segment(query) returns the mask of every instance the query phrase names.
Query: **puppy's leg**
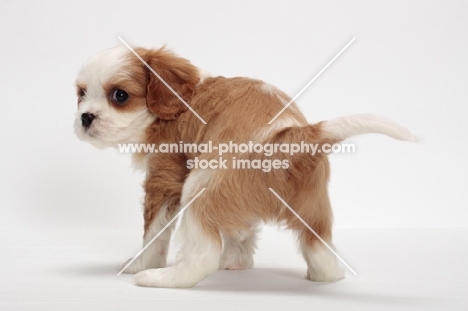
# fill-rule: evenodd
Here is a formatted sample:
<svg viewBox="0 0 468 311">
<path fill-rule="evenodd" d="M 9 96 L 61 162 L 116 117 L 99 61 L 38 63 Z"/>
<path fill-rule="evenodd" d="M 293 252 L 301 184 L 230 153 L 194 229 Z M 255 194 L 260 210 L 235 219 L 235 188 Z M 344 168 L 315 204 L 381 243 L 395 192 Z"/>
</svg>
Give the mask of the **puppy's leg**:
<svg viewBox="0 0 468 311">
<path fill-rule="evenodd" d="M 169 247 L 169 244 L 173 230 L 175 226 L 175 222 L 174 222 L 162 232 L 161 231 L 172 218 L 171 217 L 174 213 L 168 213 L 168 210 L 177 211 L 179 205 L 169 208 L 166 202 L 160 209 L 159 213 L 152 221 L 145 232 L 143 240 L 143 248 L 158 234 L 160 235 L 146 248 L 144 252 L 131 263 L 122 273 L 129 273 L 133 274 L 151 268 L 161 268 L 166 266 L 166 260 Z M 124 267 L 134 258 L 130 258 L 123 266 Z"/>
<path fill-rule="evenodd" d="M 313 281 L 324 282 L 334 281 L 344 277 L 344 270 L 339 263 L 339 261 L 332 252 L 323 245 L 316 235 L 317 235 L 329 245 L 333 250 L 332 239 L 332 223 L 333 217 L 327 188 L 329 176 L 329 164 L 326 155 L 320 154 L 311 157 L 305 154 L 302 154 L 290 160 L 292 169 L 290 173 L 291 178 L 285 181 L 290 188 L 285 193 L 285 199 L 299 217 L 295 215 L 290 211 L 283 209 L 282 216 L 287 223 L 289 227 L 297 232 L 299 238 L 300 246 L 303 256 L 307 264 L 307 278 Z M 307 228 L 310 227 L 313 232 Z M 306 227 L 303 222 L 307 223 Z"/>
<path fill-rule="evenodd" d="M 320 282 L 329 282 L 338 280 L 344 278 L 344 269 L 340 264 L 335 255 L 319 240 L 306 228 L 301 234 L 300 239 L 300 244 L 303 255 L 307 263 L 308 268 L 307 273 L 307 278 L 313 281 Z M 331 239 L 325 240 L 328 245 L 334 249 Z"/>
<path fill-rule="evenodd" d="M 144 216 L 144 233 L 143 246 L 146 246 L 176 215 L 180 209 L 180 198 L 185 179 L 188 172 L 184 164 L 185 159 L 181 158 L 179 154 L 172 154 L 168 155 L 159 155 L 152 158 L 149 162 L 147 176 L 144 187 L 145 191 Z M 175 223 L 164 230 L 123 273 L 135 273 L 152 268 L 161 268 L 165 266 L 169 243 Z"/>
<path fill-rule="evenodd" d="M 300 245 L 304 259 L 306 260 L 308 268 L 307 273 L 307 278 L 313 281 L 322 282 L 329 282 L 338 280 L 344 278 L 344 270 L 335 255 L 317 238 L 316 234 L 328 244 L 333 250 L 332 237 L 332 214 L 326 186 L 315 187 L 315 191 L 310 195 L 304 196 L 305 200 L 299 211 L 296 211 L 310 227 L 314 230 L 315 234 L 302 224 L 297 223 L 297 219 L 294 219 L 295 225 L 299 234 Z"/>
<path fill-rule="evenodd" d="M 218 269 L 222 250 L 222 244 L 219 232 L 216 228 L 205 223 L 198 213 L 194 213 L 191 209 L 196 210 L 200 205 L 193 203 L 185 213 L 178 233 L 184 242 L 178 254 L 176 263 L 171 267 L 159 269 L 151 269 L 140 272 L 135 277 L 135 281 L 137 285 L 151 287 L 191 287 Z"/>
<path fill-rule="evenodd" d="M 231 234 L 223 234 L 223 253 L 220 260 L 219 269 L 234 270 L 251 269 L 254 265 L 254 260 L 253 256 L 256 248 L 256 244 L 258 229 L 254 229 L 249 232 L 245 232 L 233 235 Z"/>
</svg>

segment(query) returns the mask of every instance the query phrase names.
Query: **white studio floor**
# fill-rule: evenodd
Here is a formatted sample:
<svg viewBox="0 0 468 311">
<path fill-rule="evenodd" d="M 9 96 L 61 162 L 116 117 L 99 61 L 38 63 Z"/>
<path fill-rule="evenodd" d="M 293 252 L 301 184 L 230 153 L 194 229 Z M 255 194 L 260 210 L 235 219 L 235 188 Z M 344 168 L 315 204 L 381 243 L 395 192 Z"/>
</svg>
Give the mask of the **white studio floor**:
<svg viewBox="0 0 468 311">
<path fill-rule="evenodd" d="M 335 242 L 338 252 L 359 275 L 355 276 L 348 272 L 345 279 L 336 283 L 324 284 L 314 283 L 305 279 L 305 264 L 298 252 L 291 233 L 267 226 L 262 233 L 256 257 L 256 266 L 253 270 L 237 271 L 219 271 L 191 289 L 164 289 L 135 287 L 131 275 L 116 275 L 121 264 L 139 251 L 139 231 L 132 232 L 103 230 L 15 231 L 1 231 L 0 242 L 0 310 L 232 310 L 463 310 L 468 310 L 468 229 L 335 229 Z"/>
</svg>

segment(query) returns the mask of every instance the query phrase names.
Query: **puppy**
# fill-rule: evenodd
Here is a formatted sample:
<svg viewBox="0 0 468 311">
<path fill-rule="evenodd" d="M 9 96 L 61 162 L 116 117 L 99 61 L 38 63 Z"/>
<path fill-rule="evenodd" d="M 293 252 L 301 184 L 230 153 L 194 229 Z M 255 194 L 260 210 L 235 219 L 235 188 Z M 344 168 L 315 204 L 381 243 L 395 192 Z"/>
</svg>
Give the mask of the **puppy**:
<svg viewBox="0 0 468 311">
<path fill-rule="evenodd" d="M 329 164 L 327 153 L 298 153 L 278 152 L 273 155 L 255 152 L 246 152 L 233 148 L 220 157 L 219 153 L 184 148 L 176 152 L 137 152 L 132 155 L 132 162 L 146 170 L 144 210 L 144 233 L 143 244 L 147 245 L 195 196 L 199 195 L 183 214 L 179 232 L 183 242 L 174 265 L 166 268 L 166 258 L 174 222 L 124 271 L 128 273 L 138 273 L 135 277 L 137 285 L 157 287 L 190 287 L 218 269 L 241 269 L 252 268 L 257 233 L 261 224 L 274 222 L 282 224 L 297 233 L 301 250 L 307 265 L 307 278 L 313 281 L 334 281 L 344 277 L 344 270 L 334 255 L 315 234 L 332 247 L 332 212 L 328 195 Z M 140 60 L 124 45 L 97 54 L 85 62 L 77 78 L 78 109 L 74 126 L 78 137 L 100 148 L 118 148 L 120 144 L 145 144 L 154 146 L 210 143 L 214 146 L 225 144 L 256 144 L 276 146 L 305 142 L 320 147 L 337 143 L 352 136 L 367 133 L 381 133 L 400 140 L 412 141 L 416 138 L 406 129 L 386 119 L 365 115 L 349 116 L 310 125 L 295 104 L 291 105 L 270 124 L 268 123 L 291 99 L 277 88 L 262 81 L 246 78 L 209 77 L 188 61 L 163 48 L 155 50 L 135 48 Z M 270 190 L 283 199 L 314 232 L 310 231 Z M 223 167 L 194 167 L 197 161 L 211 164 L 223 161 Z M 263 164 L 273 159 L 278 161 L 269 171 Z M 245 166 L 239 167 L 239 159 Z"/>
</svg>

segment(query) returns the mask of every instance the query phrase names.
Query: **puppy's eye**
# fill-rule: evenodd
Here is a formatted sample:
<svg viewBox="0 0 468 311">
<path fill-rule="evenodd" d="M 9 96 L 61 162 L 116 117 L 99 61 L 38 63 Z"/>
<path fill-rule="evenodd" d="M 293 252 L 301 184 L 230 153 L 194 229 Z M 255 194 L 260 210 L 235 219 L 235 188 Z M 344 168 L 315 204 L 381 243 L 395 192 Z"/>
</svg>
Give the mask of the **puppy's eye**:
<svg viewBox="0 0 468 311">
<path fill-rule="evenodd" d="M 86 95 L 86 93 L 85 89 L 81 88 L 79 88 L 77 93 L 78 97 L 78 104 L 82 102 L 81 101 L 85 99 Z"/>
<path fill-rule="evenodd" d="M 127 92 L 126 92 L 122 90 L 118 89 L 114 91 L 112 96 L 112 100 L 116 103 L 121 105 L 125 103 L 127 100 L 129 96 Z"/>
</svg>

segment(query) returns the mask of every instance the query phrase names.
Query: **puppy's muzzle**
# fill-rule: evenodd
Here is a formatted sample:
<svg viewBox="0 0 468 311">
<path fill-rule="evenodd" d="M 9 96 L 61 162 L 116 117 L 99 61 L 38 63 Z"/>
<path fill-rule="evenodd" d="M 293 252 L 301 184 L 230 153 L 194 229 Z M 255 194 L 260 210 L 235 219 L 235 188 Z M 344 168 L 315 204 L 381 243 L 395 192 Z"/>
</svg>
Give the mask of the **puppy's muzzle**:
<svg viewBox="0 0 468 311">
<path fill-rule="evenodd" d="M 89 128 L 91 125 L 93 121 L 96 117 L 94 114 L 88 113 L 83 113 L 81 116 L 82 126 L 86 128 Z"/>
</svg>

